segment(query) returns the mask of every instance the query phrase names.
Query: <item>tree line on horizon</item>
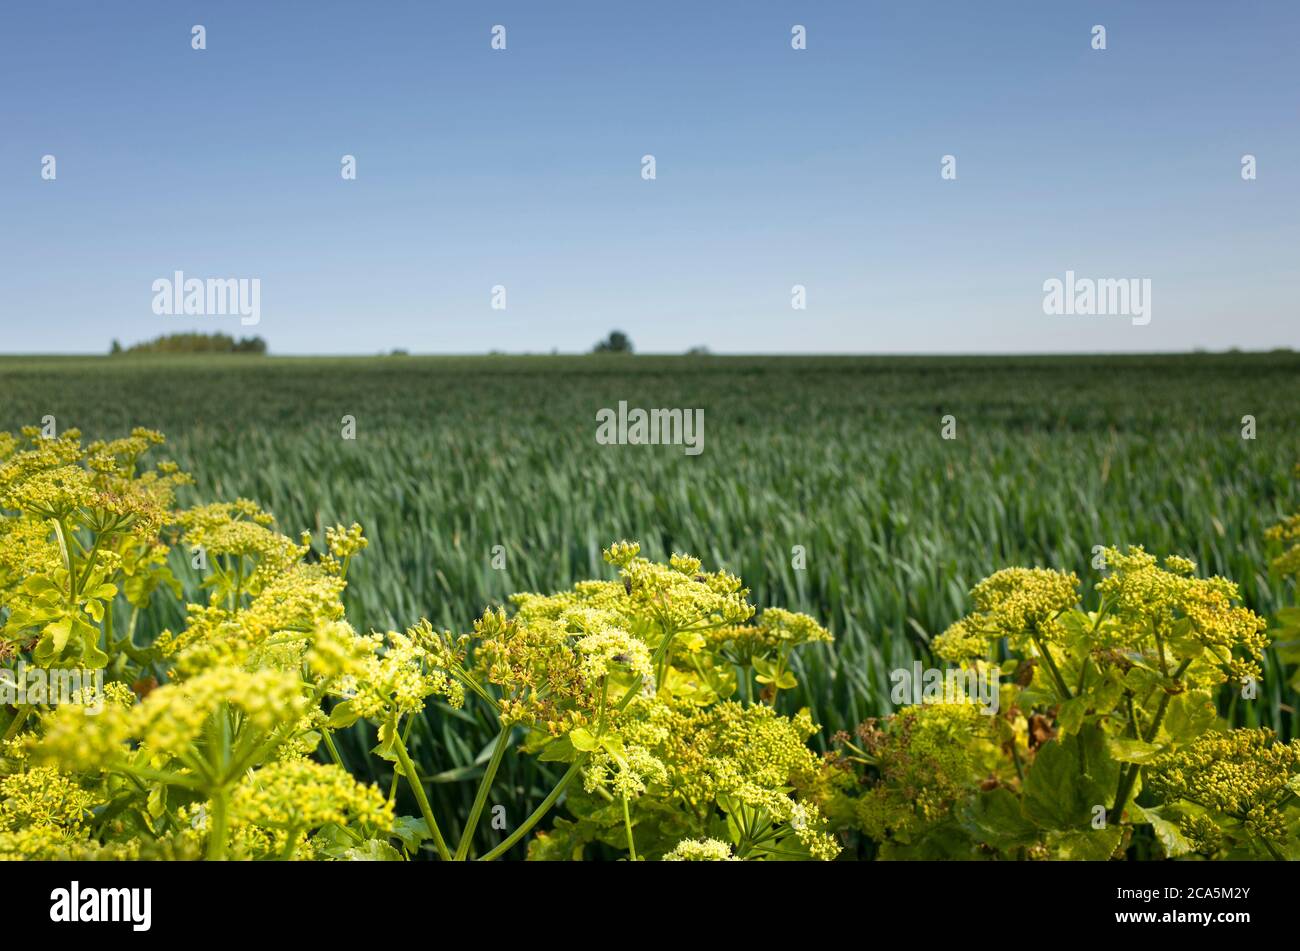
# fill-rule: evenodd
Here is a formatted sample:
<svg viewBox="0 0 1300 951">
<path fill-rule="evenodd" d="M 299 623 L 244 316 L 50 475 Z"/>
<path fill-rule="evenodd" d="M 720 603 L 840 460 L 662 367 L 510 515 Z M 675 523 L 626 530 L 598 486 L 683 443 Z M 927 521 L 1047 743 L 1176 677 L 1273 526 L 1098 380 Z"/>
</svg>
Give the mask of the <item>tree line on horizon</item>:
<svg viewBox="0 0 1300 951">
<path fill-rule="evenodd" d="M 236 339 L 227 334 L 219 333 L 206 334 L 193 332 L 168 334 L 124 348 L 115 338 L 110 349 L 110 355 L 173 353 L 225 353 L 266 354 L 267 342 L 259 336 Z"/>
</svg>

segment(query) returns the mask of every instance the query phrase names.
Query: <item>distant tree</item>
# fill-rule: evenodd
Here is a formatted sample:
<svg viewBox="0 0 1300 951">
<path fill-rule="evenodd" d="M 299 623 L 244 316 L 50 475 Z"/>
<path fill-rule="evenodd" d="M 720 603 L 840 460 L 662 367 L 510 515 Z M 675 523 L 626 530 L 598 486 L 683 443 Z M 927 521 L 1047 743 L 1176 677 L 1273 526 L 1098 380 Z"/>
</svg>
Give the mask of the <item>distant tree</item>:
<svg viewBox="0 0 1300 951">
<path fill-rule="evenodd" d="M 706 356 L 710 354 L 709 350 L 706 346 L 698 345 L 688 349 L 685 355 L 692 356 Z"/>
<path fill-rule="evenodd" d="M 120 354 L 122 351 L 122 347 L 119 341 L 115 338 L 113 338 L 110 350 L 110 355 Z"/>
<path fill-rule="evenodd" d="M 593 348 L 593 353 L 633 353 L 633 345 L 629 337 L 623 331 L 613 330 L 606 339 L 599 342 Z"/>
<path fill-rule="evenodd" d="M 124 349 L 115 339 L 110 354 L 208 353 L 231 353 L 266 354 L 267 344 L 262 337 L 247 337 L 236 340 L 229 335 L 218 333 L 204 334 L 190 332 L 164 335 L 149 341 L 138 343 Z"/>
</svg>

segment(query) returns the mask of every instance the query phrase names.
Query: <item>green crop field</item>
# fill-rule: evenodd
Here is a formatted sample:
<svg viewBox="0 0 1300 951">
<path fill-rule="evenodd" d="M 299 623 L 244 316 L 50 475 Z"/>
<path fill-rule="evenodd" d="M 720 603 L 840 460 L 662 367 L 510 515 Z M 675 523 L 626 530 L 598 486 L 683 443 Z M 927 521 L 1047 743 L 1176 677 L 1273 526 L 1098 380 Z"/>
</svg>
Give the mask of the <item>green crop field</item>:
<svg viewBox="0 0 1300 951">
<path fill-rule="evenodd" d="M 812 743 L 888 709 L 888 672 L 926 654 L 928 640 L 968 610 L 968 589 L 997 568 L 1013 565 L 1059 567 L 1094 581 L 1093 546 L 1141 544 L 1157 554 L 1181 553 L 1241 584 L 1247 605 L 1268 616 L 1292 596 L 1268 576 L 1263 530 L 1296 507 L 1294 468 L 1300 457 L 1300 355 L 1282 354 L 1023 358 L 505 357 L 262 358 L 258 357 L 0 358 L 0 431 L 38 423 L 47 415 L 92 437 L 123 434 L 135 425 L 157 428 L 169 437 L 163 452 L 197 475 L 186 501 L 251 497 L 275 513 L 283 532 L 360 522 L 371 542 L 349 575 L 348 618 L 360 629 L 401 629 L 421 617 L 458 632 L 514 591 L 559 589 L 584 578 L 613 576 L 600 551 L 615 539 L 638 540 L 651 558 L 685 551 L 742 576 L 757 603 L 808 612 L 833 631 L 835 645 L 814 644 L 795 662 L 799 687 L 781 696 L 782 710 L 808 706 L 823 732 Z M 421 723 L 414 744 L 447 813 L 462 816 L 496 726 L 473 710 Z M 692 457 L 679 446 L 599 446 L 594 437 L 597 411 L 621 402 L 644 407 L 703 408 L 704 452 Z M 1295 696 L 1268 658 L 1261 702 L 1240 715 L 1243 723 L 1266 722 L 1293 736 Z M 506 785 L 525 804 L 549 788 L 533 761 L 508 766 Z M 941 439 L 942 418 L 954 416 L 956 439 Z M 1256 439 L 1241 438 L 1246 415 L 1256 422 Z M 342 438 L 344 416 L 355 418 L 355 439 Z M 806 568 L 791 567 L 796 545 L 806 553 Z M 363 761 L 365 737 L 349 753 Z"/>
</svg>

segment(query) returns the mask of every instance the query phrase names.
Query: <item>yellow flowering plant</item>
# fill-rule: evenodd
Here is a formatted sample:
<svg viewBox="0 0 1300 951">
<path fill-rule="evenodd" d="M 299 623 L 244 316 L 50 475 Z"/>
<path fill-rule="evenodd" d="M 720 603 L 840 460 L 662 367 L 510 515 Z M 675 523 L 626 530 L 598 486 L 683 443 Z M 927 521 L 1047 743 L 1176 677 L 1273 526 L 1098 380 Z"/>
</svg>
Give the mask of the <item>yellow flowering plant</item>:
<svg viewBox="0 0 1300 951">
<path fill-rule="evenodd" d="M 176 508 L 176 489 L 193 481 L 168 461 L 146 469 L 143 458 L 163 437 L 143 429 L 122 440 L 84 444 L 75 430 L 48 439 L 35 429 L 0 437 L 0 650 L 6 664 L 99 670 L 104 680 L 98 705 L 38 696 L 5 712 L 0 760 L 0 857 L 402 859 L 429 843 L 442 859 L 466 859 L 503 758 L 512 749 L 566 767 L 556 787 L 511 835 L 478 858 L 495 859 L 523 839 L 566 793 L 570 815 L 532 843 L 531 858 L 571 857 L 601 842 L 633 859 L 713 856 L 690 843 L 722 841 L 730 858 L 833 857 L 839 850 L 815 804 L 802 791 L 815 781 L 819 764 L 804 742 L 816 729 L 806 712 L 786 718 L 773 707 L 776 691 L 795 686 L 788 664 L 791 649 L 830 636 L 808 616 L 771 608 L 757 620 L 740 579 L 679 554 L 663 565 L 641 558 L 637 544 L 615 543 L 605 554 L 620 578 L 581 583 L 568 593 L 517 595 L 510 611 L 489 609 L 466 635 L 437 632 L 423 619 L 404 632 L 359 633 L 347 622 L 342 602 L 350 563 L 368 544 L 359 526 L 327 528 L 323 552 L 278 531 L 273 516 L 248 499 Z M 501 728 L 457 843 L 447 842 L 408 748 L 411 729 L 435 698 L 454 712 L 470 698 L 488 709 Z M 378 738 L 372 754 L 392 766 L 388 791 L 359 781 L 345 767 L 334 736 L 362 724 Z M 152 633 L 139 628 L 154 597 L 183 590 L 172 566 L 187 560 L 206 599 L 186 605 L 184 624 Z M 420 818 L 395 815 L 399 780 L 407 783 Z"/>
<path fill-rule="evenodd" d="M 1214 703 L 1217 688 L 1248 689 L 1261 674 L 1266 622 L 1242 605 L 1238 586 L 1222 578 L 1197 578 L 1194 563 L 1177 556 L 1159 560 L 1140 548 L 1112 549 L 1103 552 L 1107 570 L 1091 606 L 1083 605 L 1076 576 L 1054 570 L 1014 568 L 997 572 L 972 589 L 973 611 L 933 640 L 933 653 L 964 672 L 994 679 L 999 703 L 994 714 L 965 697 L 914 706 L 838 738 L 839 751 L 824 762 L 825 809 L 843 827 L 857 827 L 871 843 L 871 853 L 884 858 L 1079 858 L 1100 860 L 1125 854 L 1141 826 L 1166 857 L 1300 858 L 1300 741 L 1284 745 L 1262 730 L 1228 730 Z"/>
<path fill-rule="evenodd" d="M 798 686 L 794 652 L 832 638 L 814 618 L 777 607 L 757 612 L 740 578 L 681 553 L 656 563 L 627 541 L 604 550 L 609 576 L 553 593 L 520 593 L 458 635 L 419 620 L 404 631 L 358 632 L 342 604 L 351 565 L 369 544 L 359 525 L 326 528 L 322 545 L 281 533 L 272 515 L 248 499 L 178 507 L 177 491 L 193 481 L 171 462 L 145 463 L 163 437 L 148 430 L 85 445 L 75 429 L 50 438 L 35 429 L 0 436 L 0 675 L 34 671 L 69 688 L 65 695 L 33 691 L 0 707 L 0 858 L 403 860 L 427 851 L 444 860 L 496 860 L 526 842 L 528 858 L 699 861 L 835 859 L 854 847 L 870 858 L 1109 858 L 1126 854 L 1140 838 L 1168 856 L 1300 858 L 1300 746 L 1261 730 L 1229 730 L 1216 713 L 1216 691 L 1257 681 L 1269 636 L 1232 581 L 1199 577 L 1190 560 L 1108 548 L 1105 575 L 1086 599 L 1075 575 L 1041 568 L 1006 568 L 973 588 L 971 612 L 933 640 L 932 653 L 965 674 L 992 680 L 995 706 L 949 697 L 866 722 L 820 757 L 810 745 L 819 728 L 810 712 L 786 702 Z M 497 737 L 455 781 L 478 780 L 467 815 L 440 816 L 410 749 L 413 729 L 442 717 L 449 734 L 473 717 L 489 717 Z M 531 813 L 498 839 L 477 832 L 508 756 L 544 764 L 530 775 L 556 777 Z M 1279 573 L 1294 572 L 1296 533 L 1288 521 L 1273 532 Z M 341 739 L 369 750 L 364 770 L 340 754 Z M 188 589 L 202 594 L 170 615 L 155 610 Z M 397 814 L 403 785 L 419 816 Z"/>
</svg>

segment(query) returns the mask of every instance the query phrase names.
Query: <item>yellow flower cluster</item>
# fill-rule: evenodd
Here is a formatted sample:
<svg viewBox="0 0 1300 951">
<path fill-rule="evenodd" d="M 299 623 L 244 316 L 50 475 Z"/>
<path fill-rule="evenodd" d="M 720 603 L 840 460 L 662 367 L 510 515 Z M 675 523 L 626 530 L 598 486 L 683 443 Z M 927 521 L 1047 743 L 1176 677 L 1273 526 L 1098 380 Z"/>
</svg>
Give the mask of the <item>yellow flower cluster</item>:
<svg viewBox="0 0 1300 951">
<path fill-rule="evenodd" d="M 1104 555 L 1110 574 L 1096 588 L 1109 609 L 1108 622 L 1100 627 L 1099 636 L 1110 644 L 1131 649 L 1149 648 L 1157 636 L 1178 656 L 1204 660 L 1197 683 L 1208 679 L 1203 675 L 1216 669 L 1239 681 L 1263 676 L 1258 662 L 1268 644 L 1266 620 L 1239 604 L 1241 597 L 1237 584 L 1219 577 L 1200 579 L 1192 576 L 1196 565 L 1187 558 L 1166 557 L 1163 569 L 1155 557 L 1138 546 L 1125 552 L 1106 548 Z M 1245 652 L 1244 658 L 1234 654 L 1235 649 Z M 1222 676 L 1210 676 L 1208 681 L 1222 680 Z"/>
<path fill-rule="evenodd" d="M 866 834 L 877 841 L 897 840 L 904 843 L 948 814 L 955 800 L 974 784 L 994 754 L 990 719 L 974 703 L 936 703 L 906 707 L 882 722 L 868 720 L 858 731 L 865 752 L 874 759 L 880 778 L 857 804 L 857 818 Z"/>
<path fill-rule="evenodd" d="M 95 800 L 94 796 L 53 767 L 40 766 L 0 778 L 0 832 L 12 832 L 25 827 L 38 826 L 51 826 L 71 834 L 79 834 Z"/>
<path fill-rule="evenodd" d="M 735 861 L 731 848 L 727 843 L 711 838 L 702 839 L 684 839 L 669 852 L 664 855 L 663 860 L 668 861 Z"/>
<path fill-rule="evenodd" d="M 630 706 L 620 731 L 628 743 L 645 747 L 663 766 L 666 774 L 659 782 L 668 796 L 697 812 L 729 797 L 765 812 L 775 822 L 789 824 L 814 857 L 828 860 L 840 852 L 838 844 L 825 831 L 825 823 L 815 805 L 792 798 L 789 791 L 810 788 L 817 780 L 821 764 L 804 742 L 816 729 L 806 709 L 790 720 L 763 703 L 746 707 L 731 700 L 700 708 L 666 703 L 657 699 L 639 699 Z"/>
<path fill-rule="evenodd" d="M 226 708 L 237 711 L 250 728 L 265 733 L 283 725 L 296 723 L 306 711 L 308 701 L 298 674 L 270 669 L 252 671 L 218 665 L 189 678 L 153 689 L 143 701 L 129 708 L 109 703 L 99 715 L 91 715 L 82 706 L 61 706 L 42 718 L 43 737 L 33 745 L 33 754 L 43 762 L 66 765 L 86 771 L 114 768 L 131 755 L 131 743 L 139 744 L 154 757 L 184 757 L 203 736 L 213 718 Z"/>
<path fill-rule="evenodd" d="M 1183 749 L 1161 756 L 1152 764 L 1149 780 L 1152 789 L 1167 799 L 1188 801 L 1220 816 L 1241 821 L 1251 836 L 1266 840 L 1277 840 L 1286 835 L 1288 825 L 1283 805 L 1297 796 L 1294 777 L 1300 774 L 1300 741 L 1278 743 L 1272 731 L 1265 729 L 1239 729 L 1226 732 L 1205 734 Z M 1196 839 L 1211 843 L 1220 838 L 1206 824 L 1206 819 L 1222 831 L 1222 824 L 1211 816 L 1188 828 Z"/>
<path fill-rule="evenodd" d="M 237 840 L 256 853 L 293 857 L 314 857 L 310 851 L 299 853 L 309 833 L 331 824 L 346 826 L 363 835 L 385 836 L 393 823 L 393 807 L 376 787 L 359 783 L 346 771 L 337 766 L 323 764 L 304 759 L 290 759 L 268 765 L 251 773 L 231 794 L 230 819 Z"/>
<path fill-rule="evenodd" d="M 1076 575 L 1051 569 L 1018 567 L 1000 570 L 975 586 L 971 593 L 976 612 L 967 622 L 967 631 L 978 631 L 992 639 L 1007 637 L 1013 648 L 1023 649 L 1031 635 L 1050 643 L 1060 640 L 1064 633 L 1058 621 L 1059 616 L 1077 604 L 1079 581 Z"/>
</svg>

